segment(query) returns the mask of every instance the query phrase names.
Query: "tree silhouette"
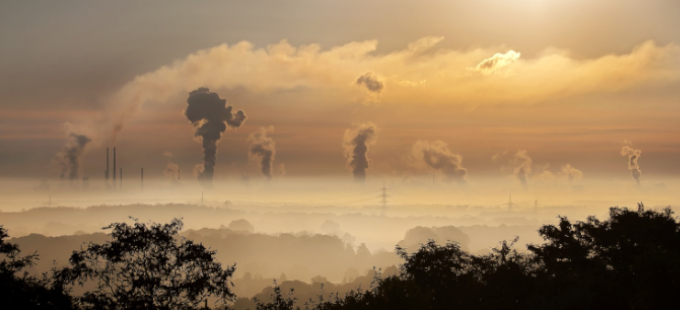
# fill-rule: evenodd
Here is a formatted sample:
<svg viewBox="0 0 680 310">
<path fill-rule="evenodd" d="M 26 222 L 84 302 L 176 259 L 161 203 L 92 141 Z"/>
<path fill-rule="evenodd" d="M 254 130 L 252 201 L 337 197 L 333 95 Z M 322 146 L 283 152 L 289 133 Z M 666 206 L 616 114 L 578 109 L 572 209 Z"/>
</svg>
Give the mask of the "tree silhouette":
<svg viewBox="0 0 680 310">
<path fill-rule="evenodd" d="M 9 236 L 4 228 L 0 224 L 0 256 L 2 259 L 0 262 L 0 304 L 3 309 L 73 309 L 71 298 L 67 294 L 53 285 L 45 274 L 42 279 L 30 276 L 24 269 L 33 265 L 38 258 L 37 252 L 26 256 L 20 256 L 21 252 L 18 245 L 7 242 L 6 240 Z M 20 276 L 16 275 L 24 272 Z"/>
<path fill-rule="evenodd" d="M 111 241 L 104 244 L 89 244 L 85 250 L 75 251 L 69 261 L 69 266 L 60 271 L 57 276 L 60 281 L 66 285 L 86 285 L 90 282 L 94 283 L 96 288 L 88 291 L 77 299 L 84 309 L 176 309 L 187 310 L 200 308 L 200 304 L 211 295 L 224 303 L 235 298 L 230 289 L 230 281 L 236 266 L 230 266 L 225 269 L 215 259 L 215 252 L 184 238 L 179 238 L 178 234 L 183 225 L 181 220 L 175 219 L 168 224 L 143 224 L 135 220 L 134 226 L 123 223 L 114 223 L 103 229 L 111 229 Z"/>
<path fill-rule="evenodd" d="M 590 216 L 586 221 L 572 223 L 562 216 L 558 225 L 545 225 L 538 232 L 547 241 L 541 245 L 528 245 L 529 254 L 522 254 L 512 248 L 517 239 L 509 243 L 504 241 L 488 255 L 472 255 L 465 252 L 456 244 L 438 245 L 432 240 L 420 246 L 419 250 L 410 255 L 404 248 L 397 247 L 397 253 L 405 260 L 398 275 L 378 280 L 377 286 L 367 291 L 355 290 L 344 297 L 317 304 L 316 310 L 480 309 L 667 309 L 676 304 L 677 294 L 680 290 L 680 225 L 669 208 L 660 211 L 648 210 L 640 203 L 637 211 L 621 208 L 610 208 L 610 219 L 602 221 Z"/>
<path fill-rule="evenodd" d="M 487 255 L 471 255 L 452 242 L 441 246 L 431 239 L 414 252 L 397 246 L 396 251 L 404 261 L 398 274 L 384 277 L 377 273 L 369 290 L 354 289 L 343 297 L 336 296 L 326 300 L 321 295 L 317 302 L 312 301 L 304 307 L 322 310 L 494 309 L 665 309 L 676 302 L 676 296 L 680 289 L 680 224 L 669 208 L 660 211 L 648 210 L 640 203 L 637 211 L 624 208 L 611 208 L 609 219 L 601 221 L 593 217 L 573 223 L 563 216 L 557 225 L 545 225 L 538 232 L 546 241 L 542 244 L 528 246 L 529 253 L 523 254 L 514 249 L 517 238 L 510 242 L 504 241 Z M 210 295 L 224 302 L 235 300 L 230 288 L 234 265 L 224 269 L 215 259 L 215 252 L 178 236 L 183 222 L 175 219 L 170 224 L 114 223 L 104 229 L 111 229 L 111 241 L 101 244 L 89 244 L 85 250 L 73 252 L 67 268 L 53 272 L 54 281 L 17 275 L 37 259 L 36 254 L 21 257 L 18 245 L 6 242 L 7 232 L 0 226 L 0 294 L 2 306 L 8 305 L 10 309 L 72 309 L 71 298 L 63 292 L 75 285 L 83 285 L 88 291 L 76 298 L 77 305 L 85 309 L 197 309 Z M 285 297 L 276 283 L 269 303 L 255 301 L 256 310 L 285 310 L 300 309 L 291 293 Z"/>
<path fill-rule="evenodd" d="M 301 308 L 295 306 L 296 298 L 293 297 L 294 290 L 292 289 L 288 292 L 288 296 L 283 296 L 282 291 L 280 286 L 274 280 L 274 293 L 270 297 L 270 302 L 268 303 L 262 302 L 256 299 L 255 298 L 256 306 L 256 310 L 298 310 Z"/>
<path fill-rule="evenodd" d="M 583 309 L 609 308 L 628 309 L 661 309 L 674 302 L 675 296 L 680 290 L 680 224 L 673 216 L 673 212 L 668 208 L 661 211 L 645 210 L 644 205 L 639 202 L 637 211 L 621 208 L 610 208 L 610 219 L 602 221 L 590 216 L 585 222 L 572 223 L 566 218 L 560 218 L 559 226 L 545 225 L 539 232 L 548 243 L 541 245 L 532 245 L 528 248 L 545 267 L 541 270 L 542 287 L 547 291 L 563 293 L 555 295 L 562 300 L 565 309 L 573 305 Z"/>
</svg>

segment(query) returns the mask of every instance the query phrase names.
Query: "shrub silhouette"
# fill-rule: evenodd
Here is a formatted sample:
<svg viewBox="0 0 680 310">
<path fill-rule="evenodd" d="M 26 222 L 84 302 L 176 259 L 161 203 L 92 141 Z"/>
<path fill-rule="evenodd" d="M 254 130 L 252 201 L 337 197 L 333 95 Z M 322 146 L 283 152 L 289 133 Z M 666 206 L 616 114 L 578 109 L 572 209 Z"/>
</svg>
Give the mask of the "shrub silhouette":
<svg viewBox="0 0 680 310">
<path fill-rule="evenodd" d="M 488 255 L 469 255 L 456 244 L 437 245 L 432 239 L 412 255 L 397 246 L 397 251 L 404 261 L 399 275 L 377 280 L 377 285 L 369 291 L 356 290 L 342 297 L 320 302 L 314 307 L 319 310 L 372 309 L 572 309 L 666 309 L 675 304 L 677 294 L 680 290 L 680 225 L 669 208 L 659 211 L 646 210 L 640 202 L 637 211 L 621 208 L 611 208 L 609 220 L 600 221 L 591 216 L 584 222 L 571 223 L 566 217 L 561 217 L 559 225 L 544 225 L 539 232 L 546 242 L 540 245 L 528 245 L 529 254 L 521 254 L 512 248 L 517 239 L 509 243 L 505 241 Z"/>
<path fill-rule="evenodd" d="M 255 300 L 256 306 L 256 310 L 293 310 L 300 309 L 299 307 L 295 307 L 296 298 L 293 297 L 294 290 L 292 289 L 289 291 L 287 296 L 283 296 L 281 288 L 275 281 L 274 283 L 274 292 L 271 294 L 269 303 L 262 302 L 256 299 Z"/>
<path fill-rule="evenodd" d="M 539 231 L 545 243 L 528 245 L 528 254 L 520 253 L 513 248 L 517 238 L 510 242 L 504 241 L 488 255 L 471 255 L 452 242 L 441 246 L 431 239 L 414 252 L 398 247 L 396 251 L 404 261 L 398 274 L 384 277 L 376 273 L 374 283 L 369 290 L 356 289 L 341 297 L 337 295 L 306 304 L 305 309 L 331 310 L 480 309 L 666 309 L 673 305 L 680 288 L 680 224 L 669 208 L 660 211 L 648 210 L 640 203 L 636 211 L 623 208 L 610 208 L 610 219 L 601 221 L 593 217 L 573 223 L 563 216 L 557 225 L 545 225 Z M 103 244 L 89 244 L 86 249 L 74 252 L 67 268 L 53 271 L 53 280 L 15 276 L 38 258 L 36 254 L 21 257 L 17 246 L 6 242 L 7 234 L 0 226 L 0 253 L 5 260 L 0 261 L 0 292 L 3 304 L 12 309 L 68 309 L 72 307 L 71 298 L 63 292 L 77 284 L 94 287 L 75 299 L 79 307 L 87 309 L 197 309 L 210 295 L 224 302 L 236 299 L 230 288 L 235 265 L 224 269 L 215 259 L 215 252 L 178 236 L 183 224 L 179 219 L 168 224 L 114 223 L 105 228 L 111 230 L 111 241 Z M 255 310 L 277 310 L 300 309 L 292 292 L 285 297 L 280 287 L 275 285 L 270 303 L 255 301 Z"/>
<path fill-rule="evenodd" d="M 232 300 L 234 296 L 230 289 L 230 280 L 236 266 L 230 266 L 225 269 L 215 259 L 215 252 L 178 236 L 183 224 L 180 220 L 176 219 L 168 224 L 144 224 L 137 221 L 132 225 L 124 223 L 113 223 L 104 229 L 111 229 L 111 241 L 103 244 L 89 244 L 85 250 L 75 251 L 70 258 L 69 266 L 58 272 L 57 279 L 65 285 L 87 285 L 89 281 L 94 283 L 95 288 L 86 292 L 76 300 L 83 309 L 198 309 L 205 299 L 212 296 L 223 302 Z"/>
<path fill-rule="evenodd" d="M 30 276 L 27 273 L 24 269 L 33 265 L 38 258 L 36 253 L 25 256 L 20 256 L 21 251 L 17 245 L 5 241 L 9 236 L 4 228 L 0 225 L 0 255 L 3 259 L 0 262 L 0 304 L 3 309 L 73 309 L 71 297 L 60 289 L 52 285 L 46 274 L 42 279 Z M 21 276 L 16 275 L 23 272 Z"/>
</svg>

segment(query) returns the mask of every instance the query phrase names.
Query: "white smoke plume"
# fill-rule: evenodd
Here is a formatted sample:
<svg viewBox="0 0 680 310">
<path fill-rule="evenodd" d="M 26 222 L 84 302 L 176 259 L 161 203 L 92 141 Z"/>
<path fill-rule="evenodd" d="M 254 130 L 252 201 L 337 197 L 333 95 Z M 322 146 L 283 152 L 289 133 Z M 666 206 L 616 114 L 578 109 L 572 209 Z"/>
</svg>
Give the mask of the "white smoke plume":
<svg viewBox="0 0 680 310">
<path fill-rule="evenodd" d="M 573 167 L 569 164 L 567 164 L 562 167 L 560 173 L 559 171 L 559 176 L 560 176 L 567 179 L 571 182 L 576 180 L 580 180 L 583 176 L 583 172 L 580 170 Z"/>
<path fill-rule="evenodd" d="M 633 177 L 638 185 L 640 185 L 640 181 L 641 171 L 638 161 L 641 155 L 641 150 L 632 148 L 628 146 L 623 146 L 621 153 L 622 156 L 628 156 L 628 168 L 631 172 Z"/>
<path fill-rule="evenodd" d="M 531 173 L 532 169 L 532 160 L 527 154 L 526 150 L 519 150 L 514 156 L 513 162 L 514 164 L 514 168 L 513 173 L 515 176 L 521 183 L 525 189 L 528 188 L 528 178 Z"/>
</svg>

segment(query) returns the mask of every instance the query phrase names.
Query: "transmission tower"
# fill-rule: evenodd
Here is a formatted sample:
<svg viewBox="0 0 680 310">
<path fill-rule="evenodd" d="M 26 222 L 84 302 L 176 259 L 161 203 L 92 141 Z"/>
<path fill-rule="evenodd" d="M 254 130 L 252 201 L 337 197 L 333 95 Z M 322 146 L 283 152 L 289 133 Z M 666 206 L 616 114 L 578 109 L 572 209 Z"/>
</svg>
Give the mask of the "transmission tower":
<svg viewBox="0 0 680 310">
<path fill-rule="evenodd" d="M 512 212 L 512 207 L 517 204 L 514 204 L 511 199 L 511 194 L 509 194 L 509 198 L 508 203 L 506 203 L 508 206 L 508 211 L 511 212 Z"/>
<path fill-rule="evenodd" d="M 386 207 L 388 194 L 387 193 L 388 190 L 385 185 L 385 181 L 383 184 L 381 197 L 382 201 L 382 216 L 384 217 L 386 213 Z"/>
<path fill-rule="evenodd" d="M 535 201 L 534 208 L 535 206 L 535 212 L 538 213 L 538 209 L 539 209 L 537 198 Z"/>
</svg>

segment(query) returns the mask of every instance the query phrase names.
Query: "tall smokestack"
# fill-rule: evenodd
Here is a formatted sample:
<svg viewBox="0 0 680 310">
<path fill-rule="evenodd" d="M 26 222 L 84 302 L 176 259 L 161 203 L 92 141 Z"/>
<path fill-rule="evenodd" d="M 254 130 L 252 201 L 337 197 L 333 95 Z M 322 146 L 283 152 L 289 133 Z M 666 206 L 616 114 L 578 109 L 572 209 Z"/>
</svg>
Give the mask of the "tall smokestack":
<svg viewBox="0 0 680 310">
<path fill-rule="evenodd" d="M 105 180 L 108 185 L 109 175 L 109 149 L 107 146 L 106 153 L 106 163 Z"/>
<path fill-rule="evenodd" d="M 141 190 L 143 190 L 143 184 L 144 170 L 145 169 L 141 168 Z"/>
<path fill-rule="evenodd" d="M 120 168 L 120 188 L 122 191 L 122 187 L 123 177 L 122 168 Z"/>
<path fill-rule="evenodd" d="M 115 183 L 116 179 L 116 149 L 114 146 L 113 151 L 113 186 L 115 189 L 116 185 Z"/>
</svg>

